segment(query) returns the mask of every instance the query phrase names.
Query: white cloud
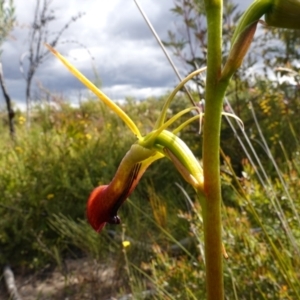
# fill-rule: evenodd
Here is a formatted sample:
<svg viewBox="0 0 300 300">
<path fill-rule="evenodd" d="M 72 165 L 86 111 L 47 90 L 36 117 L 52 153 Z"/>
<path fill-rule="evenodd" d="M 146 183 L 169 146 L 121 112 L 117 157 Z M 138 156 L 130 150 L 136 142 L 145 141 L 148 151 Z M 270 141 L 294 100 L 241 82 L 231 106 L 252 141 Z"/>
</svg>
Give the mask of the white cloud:
<svg viewBox="0 0 300 300">
<path fill-rule="evenodd" d="M 80 12 L 85 12 L 85 15 L 72 24 L 65 32 L 61 40 L 63 43 L 59 44 L 56 48 L 87 76 L 93 79 L 92 65 L 96 67 L 102 80 L 104 89 L 119 99 L 127 96 L 144 97 L 144 95 L 150 96 L 151 92 L 157 94 L 171 88 L 176 82 L 175 77 L 162 52 L 144 21 L 133 1 L 125 0 L 104 1 L 88 0 L 68 0 L 61 2 L 53 0 L 50 7 L 55 9 L 56 20 L 52 22 L 52 26 L 48 31 L 57 32 L 73 16 Z M 16 102 L 22 102 L 25 97 L 24 81 L 19 71 L 19 58 L 27 49 L 26 40 L 28 36 L 28 29 L 34 15 L 35 0 L 20 1 L 15 1 L 18 25 L 12 33 L 13 39 L 8 40 L 3 46 L 4 52 L 2 58 L 8 89 Z M 66 94 L 77 94 L 82 88 L 54 57 L 49 57 L 47 61 L 40 67 L 35 78 L 51 89 Z M 166 37 L 167 30 L 172 27 L 174 17 L 170 10 L 173 5 L 173 0 L 166 1 L 140 0 L 141 4 L 157 31 Z"/>
<path fill-rule="evenodd" d="M 135 5 L 133 0 L 67 0 L 63 1 L 53 0 L 50 7 L 55 9 L 56 20 L 51 23 L 50 32 L 58 32 L 70 18 L 81 12 L 85 12 L 84 16 L 79 19 L 66 30 L 61 40 L 63 43 L 59 44 L 56 48 L 72 62 L 78 69 L 88 77 L 93 79 L 94 75 L 92 67 L 96 67 L 102 81 L 104 90 L 114 99 L 123 99 L 127 96 L 142 98 L 153 95 L 157 95 L 171 89 L 178 82 L 170 66 Z M 24 103 L 25 93 L 25 87 L 24 80 L 19 71 L 19 56 L 27 50 L 26 42 L 30 23 L 32 22 L 36 0 L 15 0 L 16 11 L 18 24 L 12 34 L 12 38 L 3 45 L 2 61 L 8 89 L 15 101 Z M 50 55 L 48 60 L 40 67 L 36 75 L 33 86 L 38 81 L 51 90 L 66 95 L 77 95 L 83 91 L 83 86 L 66 70 L 62 64 Z M 170 10 L 174 5 L 173 0 L 138 0 L 161 38 L 166 39 L 168 29 L 174 29 L 175 16 Z"/>
</svg>

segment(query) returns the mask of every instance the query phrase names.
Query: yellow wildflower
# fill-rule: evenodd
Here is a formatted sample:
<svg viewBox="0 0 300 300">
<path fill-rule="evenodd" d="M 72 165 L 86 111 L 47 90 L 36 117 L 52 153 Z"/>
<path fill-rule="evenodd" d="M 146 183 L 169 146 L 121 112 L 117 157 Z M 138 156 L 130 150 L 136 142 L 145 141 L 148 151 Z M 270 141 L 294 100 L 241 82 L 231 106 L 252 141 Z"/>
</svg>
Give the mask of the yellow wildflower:
<svg viewBox="0 0 300 300">
<path fill-rule="evenodd" d="M 23 125 L 25 123 L 26 119 L 24 116 L 20 116 L 18 119 L 18 123 L 21 125 Z"/>
<path fill-rule="evenodd" d="M 125 248 L 130 246 L 130 242 L 125 240 L 125 241 L 122 242 L 123 247 Z"/>
<path fill-rule="evenodd" d="M 54 194 L 48 194 L 47 197 L 48 200 L 52 200 L 50 199 L 54 198 Z"/>
<path fill-rule="evenodd" d="M 15 148 L 16 152 L 22 153 L 23 151 L 23 149 L 21 147 L 17 146 Z"/>
</svg>

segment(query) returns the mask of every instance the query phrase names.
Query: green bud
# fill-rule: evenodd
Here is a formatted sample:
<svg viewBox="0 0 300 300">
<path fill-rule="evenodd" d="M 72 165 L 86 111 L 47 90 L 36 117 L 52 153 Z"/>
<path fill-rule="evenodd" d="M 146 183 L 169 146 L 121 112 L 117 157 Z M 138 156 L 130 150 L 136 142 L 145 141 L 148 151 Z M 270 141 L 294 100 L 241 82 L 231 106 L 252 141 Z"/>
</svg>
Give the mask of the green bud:
<svg viewBox="0 0 300 300">
<path fill-rule="evenodd" d="M 235 44 L 236 40 L 239 36 L 247 27 L 255 22 L 256 22 L 265 14 L 272 10 L 273 2 L 272 0 L 256 0 L 252 2 L 252 3 L 243 14 L 240 19 L 233 35 L 231 47 Z"/>
<path fill-rule="evenodd" d="M 250 46 L 253 39 L 253 37 L 255 33 L 258 21 L 256 21 L 246 27 L 236 38 L 234 43 L 231 48 L 225 65 L 223 69 L 221 78 L 223 79 L 227 79 L 231 77 L 235 71 L 239 68 Z"/>
<path fill-rule="evenodd" d="M 300 29 L 300 0 L 274 0 L 273 3 L 271 10 L 265 14 L 265 20 L 268 25 L 271 26 L 283 28 L 294 29 Z"/>
<path fill-rule="evenodd" d="M 245 29 L 248 26 L 254 22 L 259 20 L 265 14 L 265 20 L 268 25 L 276 27 L 294 29 L 300 29 L 300 0 L 254 0 L 248 8 L 241 17 L 232 38 L 232 47 L 236 41 L 238 37 Z"/>
</svg>

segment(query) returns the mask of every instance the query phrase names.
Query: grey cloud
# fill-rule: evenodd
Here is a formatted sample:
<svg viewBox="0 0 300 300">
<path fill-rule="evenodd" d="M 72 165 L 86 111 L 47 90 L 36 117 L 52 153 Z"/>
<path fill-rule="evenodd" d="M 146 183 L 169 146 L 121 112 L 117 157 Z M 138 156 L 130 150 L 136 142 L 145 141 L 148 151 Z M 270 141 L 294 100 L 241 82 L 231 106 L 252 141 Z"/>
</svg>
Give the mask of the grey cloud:
<svg viewBox="0 0 300 300">
<path fill-rule="evenodd" d="M 131 5 L 129 14 L 129 8 L 127 8 L 127 13 L 125 12 L 122 18 L 114 18 L 110 23 L 107 30 L 113 36 L 120 36 L 129 38 L 135 40 L 150 40 L 156 42 L 151 32 L 139 11 L 138 11 L 137 7 Z M 165 38 L 168 30 L 176 19 L 174 14 L 170 11 L 173 5 L 173 2 L 167 1 L 155 2 L 151 1 L 151 5 L 142 5 L 142 8 L 146 14 L 151 13 L 149 17 L 151 23 L 161 38 Z M 132 16 L 133 14 L 137 15 L 133 18 Z"/>
<path fill-rule="evenodd" d="M 57 19 L 51 26 L 51 32 L 57 31 L 73 16 L 80 11 L 86 10 L 86 15 L 69 27 L 62 37 L 62 41 L 70 41 L 66 44 L 58 44 L 57 49 L 63 54 L 84 74 L 90 79 L 94 79 L 91 63 L 91 57 L 86 55 L 86 50 L 76 43 L 70 43 L 71 39 L 77 41 L 84 45 L 95 59 L 94 64 L 98 71 L 103 84 L 103 89 L 120 99 L 130 95 L 135 96 L 147 95 L 151 92 L 156 93 L 170 89 L 178 82 L 172 70 L 158 45 L 133 2 L 134 1 L 115 0 L 111 2 L 104 1 L 78 0 L 68 0 L 61 2 L 53 0 L 53 8 L 58 7 Z M 16 102 L 24 102 L 25 94 L 25 84 L 19 69 L 19 57 L 26 49 L 27 28 L 32 18 L 35 0 L 15 1 L 17 8 L 17 19 L 23 27 L 17 27 L 12 35 L 15 39 L 7 41 L 3 48 L 2 62 L 8 89 Z M 33 85 L 36 86 L 36 82 L 41 82 L 43 86 L 54 92 L 62 93 L 67 96 L 78 94 L 86 89 L 54 57 L 50 56 L 38 70 Z M 141 5 L 161 38 L 166 39 L 168 29 L 174 29 L 174 23 L 179 21 L 170 10 L 173 5 L 173 1 L 149 0 L 140 0 Z M 113 9 L 109 9 L 108 5 L 114 5 Z M 246 1 L 240 1 L 243 6 Z"/>
</svg>

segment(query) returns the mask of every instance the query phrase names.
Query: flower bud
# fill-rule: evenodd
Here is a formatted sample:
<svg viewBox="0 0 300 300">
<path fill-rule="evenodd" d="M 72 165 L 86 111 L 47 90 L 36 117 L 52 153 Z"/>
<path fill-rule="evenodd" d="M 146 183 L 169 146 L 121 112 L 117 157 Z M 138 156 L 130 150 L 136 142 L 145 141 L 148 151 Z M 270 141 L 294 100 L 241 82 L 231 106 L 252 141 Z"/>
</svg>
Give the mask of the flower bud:
<svg viewBox="0 0 300 300">
<path fill-rule="evenodd" d="M 226 79 L 231 77 L 235 71 L 239 68 L 251 44 L 253 37 L 255 33 L 258 21 L 256 21 L 246 27 L 236 38 L 234 43 L 231 48 L 225 65 L 222 72 L 222 79 Z"/>
<path fill-rule="evenodd" d="M 294 29 L 300 29 L 300 0 L 274 0 L 273 3 L 272 7 L 265 15 L 265 20 L 268 25 L 271 26 L 283 28 Z"/>
</svg>

